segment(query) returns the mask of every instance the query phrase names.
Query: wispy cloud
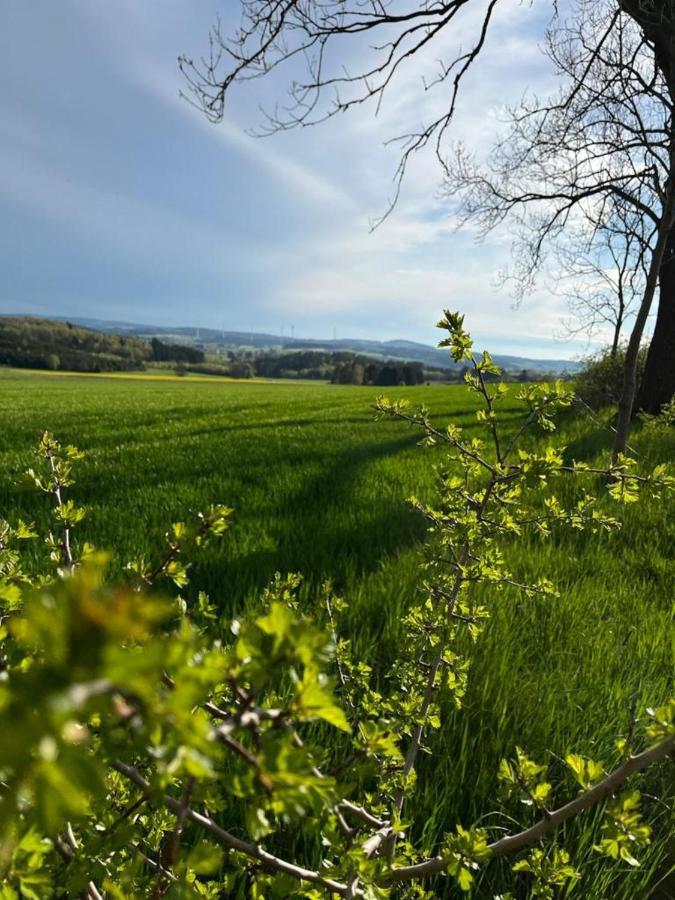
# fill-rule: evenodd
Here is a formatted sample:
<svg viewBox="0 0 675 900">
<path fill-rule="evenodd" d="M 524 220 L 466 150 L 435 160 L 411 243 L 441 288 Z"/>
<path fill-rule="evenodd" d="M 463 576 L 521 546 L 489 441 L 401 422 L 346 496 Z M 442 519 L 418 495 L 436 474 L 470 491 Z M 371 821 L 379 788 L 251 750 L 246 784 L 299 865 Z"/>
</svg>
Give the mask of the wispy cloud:
<svg viewBox="0 0 675 900">
<path fill-rule="evenodd" d="M 154 0 L 93 4 L 88 0 L 66 0 L 60 17 L 45 22 L 31 4 L 8 0 L 12 11 L 6 56 L 0 56 L 0 77 L 6 74 L 12 100 L 0 116 L 0 197 L 24 213 L 13 224 L 26 230 L 22 246 L 28 249 L 33 221 L 47 232 L 73 234 L 71 258 L 49 261 L 55 315 L 71 313 L 64 298 L 80 295 L 80 272 L 102 257 L 115 284 L 90 297 L 91 313 L 111 308 L 113 287 L 121 297 L 144 297 L 136 318 L 269 329 L 292 320 L 307 333 L 329 334 L 334 324 L 343 333 L 431 340 L 441 306 L 465 308 L 475 331 L 495 338 L 498 350 L 524 345 L 550 355 L 551 339 L 564 312 L 561 299 L 542 291 L 515 313 L 507 292 L 495 293 L 494 276 L 509 260 L 508 234 L 499 235 L 477 247 L 468 231 L 457 233 L 450 209 L 438 195 L 440 171 L 431 151 L 412 160 L 396 210 L 374 233 L 369 224 L 387 208 L 400 149 L 383 142 L 436 115 L 447 101 L 448 86 L 425 92 L 420 87 L 437 73 L 437 57 L 449 58 L 476 25 L 468 14 L 461 30 L 446 34 L 424 61 L 415 61 L 392 86 L 376 119 L 368 106 L 320 127 L 263 139 L 250 138 L 244 129 L 258 122 L 257 104 L 283 95 L 283 82 L 253 83 L 234 100 L 226 122 L 215 127 L 178 96 L 181 83 L 175 60 L 180 52 L 200 52 L 217 11 L 235 21 L 238 4 L 227 0 Z M 488 146 L 499 128 L 499 108 L 535 83 L 544 91 L 549 74 L 537 51 L 535 34 L 541 33 L 544 13 L 511 0 L 504 0 L 484 56 L 465 86 L 452 135 L 481 150 Z M 25 272 L 0 249 L 0 260 L 17 292 L 4 303 L 28 310 L 34 302 Z M 27 28 L 34 35 L 36 66 L 19 79 L 15 44 Z M 355 69 L 367 47 L 352 46 L 349 64 Z M 180 292 L 189 290 L 190 303 L 180 302 Z M 560 356 L 575 349 L 561 344 Z"/>
</svg>

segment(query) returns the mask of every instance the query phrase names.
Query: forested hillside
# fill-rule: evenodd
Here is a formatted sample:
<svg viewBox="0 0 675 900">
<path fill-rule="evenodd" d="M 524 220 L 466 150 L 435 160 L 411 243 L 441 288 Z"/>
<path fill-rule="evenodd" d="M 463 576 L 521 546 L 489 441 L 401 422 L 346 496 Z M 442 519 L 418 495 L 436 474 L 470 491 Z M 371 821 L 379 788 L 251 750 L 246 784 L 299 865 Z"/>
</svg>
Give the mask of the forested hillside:
<svg viewBox="0 0 675 900">
<path fill-rule="evenodd" d="M 165 344 L 155 338 L 150 342 L 138 337 L 101 332 L 77 326 L 72 323 L 29 317 L 1 317 L 0 322 L 0 364 L 21 368 L 91 372 L 112 372 L 144 369 L 147 361 L 197 363 L 204 361 L 204 353 L 198 349 L 172 344 Z"/>
<path fill-rule="evenodd" d="M 176 368 L 180 375 L 191 373 L 242 379 L 250 378 L 315 380 L 343 384 L 383 386 L 420 384 L 424 382 L 462 382 L 467 367 L 451 365 L 448 360 L 445 367 L 393 357 L 378 357 L 349 350 L 264 348 L 227 350 L 206 345 L 174 343 L 175 338 L 144 337 L 96 330 L 70 322 L 29 317 L 0 317 L 0 365 L 44 370 L 100 373 L 144 370 L 148 367 Z M 545 369 L 529 368 L 515 369 L 505 375 L 508 380 L 539 381 L 546 377 Z"/>
</svg>

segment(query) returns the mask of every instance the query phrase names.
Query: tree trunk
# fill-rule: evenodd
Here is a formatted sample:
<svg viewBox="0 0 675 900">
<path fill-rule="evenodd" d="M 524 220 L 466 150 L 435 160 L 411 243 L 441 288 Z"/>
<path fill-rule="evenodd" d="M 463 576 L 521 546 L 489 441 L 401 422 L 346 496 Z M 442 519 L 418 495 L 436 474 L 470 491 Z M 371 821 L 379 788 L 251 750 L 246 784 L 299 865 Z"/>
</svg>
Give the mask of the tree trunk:
<svg viewBox="0 0 675 900">
<path fill-rule="evenodd" d="M 635 398 L 637 377 L 637 363 L 641 339 L 647 317 L 651 306 L 656 284 L 656 272 L 652 278 L 648 278 L 646 289 L 627 347 L 623 371 L 623 383 L 617 411 L 617 420 L 612 457 L 613 463 L 617 461 L 619 454 L 625 453 L 629 433 Z"/>
<path fill-rule="evenodd" d="M 650 362 L 641 393 L 647 407 L 655 405 L 658 397 L 664 396 L 668 382 L 667 377 L 673 378 L 675 319 L 675 275 L 668 265 L 672 253 L 671 241 L 675 240 L 675 223 L 673 217 L 673 179 L 675 172 L 673 143 L 671 138 L 668 195 L 659 236 L 650 267 L 645 294 L 629 341 L 624 369 L 624 385 L 619 406 L 613 454 L 614 459 L 625 450 L 635 398 L 637 356 L 642 333 L 659 277 L 666 276 L 666 282 L 661 284 L 659 310 L 653 341 L 649 352 Z M 652 45 L 656 64 L 666 82 L 670 101 L 675 100 L 675 3 L 671 0 L 618 0 L 619 7 L 635 21 L 647 41 Z M 659 268 L 654 272 L 654 262 Z"/>
<path fill-rule="evenodd" d="M 651 257 L 643 298 L 634 323 L 626 350 L 623 373 L 623 384 L 617 412 L 617 420 L 612 458 L 615 463 L 619 455 L 625 453 L 636 398 L 637 364 L 638 356 L 645 325 L 650 311 L 663 264 L 666 258 L 666 250 L 675 231 L 675 183 L 672 176 L 675 171 L 675 150 L 670 151 L 671 175 L 667 187 L 666 200 L 658 232 L 657 242 Z"/>
<path fill-rule="evenodd" d="M 638 407 L 648 412 L 656 415 L 665 403 L 670 401 L 675 393 L 675 227 L 670 233 L 659 276 L 659 303 L 655 327 L 647 358 L 645 370 L 638 398 Z"/>
</svg>

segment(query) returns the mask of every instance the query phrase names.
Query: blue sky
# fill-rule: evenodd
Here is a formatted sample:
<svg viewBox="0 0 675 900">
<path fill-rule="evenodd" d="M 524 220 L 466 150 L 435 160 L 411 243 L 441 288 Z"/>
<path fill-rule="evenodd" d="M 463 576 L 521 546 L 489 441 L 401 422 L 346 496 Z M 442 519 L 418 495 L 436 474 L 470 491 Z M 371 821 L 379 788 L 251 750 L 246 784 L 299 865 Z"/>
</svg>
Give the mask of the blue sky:
<svg viewBox="0 0 675 900">
<path fill-rule="evenodd" d="M 238 21 L 238 0 L 60 0 L 4 0 L 0 33 L 0 208 L 0 312 L 77 316 L 288 333 L 292 324 L 296 336 L 398 338 L 435 342 L 434 324 L 443 306 L 462 309 L 476 337 L 496 351 L 535 356 L 572 357 L 586 345 L 556 340 L 565 303 L 543 287 L 514 312 L 508 290 L 495 290 L 494 281 L 511 257 L 507 229 L 479 246 L 469 231 L 456 231 L 448 204 L 438 197 L 439 169 L 431 155 L 420 155 L 411 166 L 397 210 L 372 234 L 368 223 L 382 213 L 392 192 L 397 150 L 383 144 L 444 100 L 443 92 L 422 94 L 421 76 L 433 74 L 437 57 L 450 54 L 463 36 L 458 31 L 399 78 L 377 117 L 371 107 L 317 128 L 257 140 L 245 131 L 260 122 L 258 106 L 284 97 L 286 78 L 254 83 L 235 95 L 224 123 L 213 126 L 178 96 L 182 83 L 175 59 L 181 52 L 197 57 L 206 47 L 208 28 L 219 14 L 225 27 Z M 504 0 L 489 47 L 463 93 L 453 137 L 479 148 L 486 148 L 497 131 L 500 106 L 534 87 L 540 92 L 553 82 L 537 46 L 546 10 Z"/>
</svg>

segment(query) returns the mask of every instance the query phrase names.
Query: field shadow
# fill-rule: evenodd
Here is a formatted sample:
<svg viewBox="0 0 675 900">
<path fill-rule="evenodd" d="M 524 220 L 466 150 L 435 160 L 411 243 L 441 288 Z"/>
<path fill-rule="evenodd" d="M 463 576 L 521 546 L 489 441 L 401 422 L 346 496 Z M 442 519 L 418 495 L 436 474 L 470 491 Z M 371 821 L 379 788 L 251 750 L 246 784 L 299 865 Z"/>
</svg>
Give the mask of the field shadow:
<svg viewBox="0 0 675 900">
<path fill-rule="evenodd" d="M 335 455 L 320 473 L 307 477 L 300 488 L 290 492 L 277 509 L 244 513 L 249 528 L 255 528 L 256 516 L 272 514 L 267 520 L 272 547 L 251 548 L 247 552 L 206 557 L 195 565 L 195 583 L 208 582 L 214 589 L 213 597 L 220 596 L 223 584 L 228 585 L 226 611 L 234 611 L 245 597 L 263 588 L 277 572 L 300 571 L 308 585 L 315 586 L 329 579 L 340 592 L 353 577 L 358 578 L 381 567 L 386 559 L 419 542 L 424 535 L 425 525 L 422 516 L 406 503 L 406 491 L 397 498 L 395 489 L 387 488 L 385 472 L 381 474 L 380 491 L 376 491 L 371 504 L 365 510 L 358 496 L 358 482 L 365 468 L 414 447 L 419 438 L 412 433 L 399 438 L 374 445 L 346 448 Z"/>
<path fill-rule="evenodd" d="M 613 440 L 613 436 L 609 431 L 596 431 L 587 433 L 571 441 L 566 444 L 563 456 L 566 464 L 569 464 L 574 461 L 585 462 L 589 462 L 595 458 L 601 453 L 611 451 Z"/>
<path fill-rule="evenodd" d="M 295 419 L 270 422 L 217 426 L 205 428 L 180 430 L 179 440 L 174 435 L 158 434 L 152 437 L 148 434 L 128 440 L 100 441 L 89 452 L 89 466 L 86 459 L 77 476 L 77 491 L 81 502 L 94 501 L 98 504 L 106 497 L 116 497 L 120 490 L 114 477 L 101 477 L 100 468 L 105 466 L 105 461 L 96 460 L 93 453 L 111 447 L 134 454 L 135 450 L 144 451 L 168 441 L 175 445 L 176 454 L 163 465 L 150 465 L 149 454 L 143 459 L 133 459 L 135 466 L 126 468 L 124 474 L 124 489 L 151 488 L 162 485 L 194 482 L 203 476 L 212 474 L 210 470 L 196 468 L 197 461 L 194 454 L 187 456 L 179 452 L 183 443 L 195 438 L 207 437 L 219 434 L 249 432 L 275 428 L 293 428 L 316 424 L 313 419 Z M 10 493 L 31 493 L 32 487 L 20 484 L 11 484 Z M 301 458 L 292 462 L 299 463 Z"/>
</svg>

